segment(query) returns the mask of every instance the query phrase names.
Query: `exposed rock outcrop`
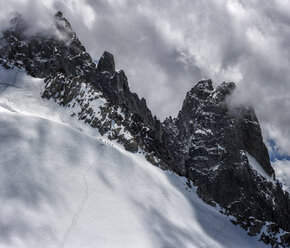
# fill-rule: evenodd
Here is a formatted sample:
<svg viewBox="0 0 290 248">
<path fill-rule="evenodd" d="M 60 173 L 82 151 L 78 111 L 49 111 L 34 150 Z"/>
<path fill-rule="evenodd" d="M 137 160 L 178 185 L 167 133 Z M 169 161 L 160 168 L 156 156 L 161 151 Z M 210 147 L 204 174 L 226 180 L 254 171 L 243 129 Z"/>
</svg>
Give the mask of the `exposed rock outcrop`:
<svg viewBox="0 0 290 248">
<path fill-rule="evenodd" d="M 114 72 L 115 74 L 115 63 L 113 55 L 106 51 L 105 51 L 99 61 L 97 67 L 97 71 L 101 73 L 109 73 L 111 76 Z"/>
<path fill-rule="evenodd" d="M 212 204 L 217 203 L 231 212 L 246 218 L 252 216 L 263 221 L 267 220 L 277 223 L 286 230 L 290 231 L 290 202 L 288 193 L 282 191 L 280 187 L 274 180 L 275 175 L 270 163 L 267 149 L 263 142 L 260 126 L 253 108 L 240 106 L 236 108 L 227 105 L 226 97 L 235 89 L 234 83 L 223 83 L 214 90 L 211 80 L 205 80 L 197 83 L 187 94 L 181 110 L 176 119 L 167 119 L 163 124 L 164 134 L 163 139 L 173 159 L 176 171 L 193 181 L 198 187 L 198 193 L 204 200 Z M 255 158 L 271 179 L 267 179 L 254 170 L 248 160 L 249 155 Z"/>
</svg>

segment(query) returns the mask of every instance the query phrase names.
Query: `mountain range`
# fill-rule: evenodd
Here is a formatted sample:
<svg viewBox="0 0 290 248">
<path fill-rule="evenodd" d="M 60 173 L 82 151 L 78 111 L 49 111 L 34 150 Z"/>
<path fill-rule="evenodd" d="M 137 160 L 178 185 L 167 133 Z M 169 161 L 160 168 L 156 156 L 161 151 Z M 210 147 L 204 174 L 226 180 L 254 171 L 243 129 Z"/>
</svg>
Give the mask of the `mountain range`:
<svg viewBox="0 0 290 248">
<path fill-rule="evenodd" d="M 271 165 L 267 148 L 263 141 L 260 125 L 253 107 L 233 104 L 228 100 L 237 87 L 234 82 L 224 82 L 215 88 L 211 79 L 204 79 L 196 83 L 186 95 L 181 109 L 176 118 L 168 117 L 162 123 L 147 107 L 146 100 L 131 91 L 125 72 L 116 69 L 113 55 L 105 51 L 96 64 L 74 32 L 69 22 L 58 12 L 54 17 L 56 34 L 39 34 L 31 36 L 26 33 L 27 26 L 19 14 L 11 20 L 11 27 L 3 32 L 0 41 L 1 89 L 0 98 L 2 130 L 2 146 L 7 146 L 1 156 L 3 174 L 12 165 L 13 178 L 3 177 L 2 196 L 8 197 L 12 204 L 17 204 L 18 197 L 30 206 L 28 211 L 37 212 L 44 196 L 53 201 L 55 192 L 45 187 L 63 187 L 58 182 L 63 180 L 67 193 L 61 192 L 74 207 L 73 198 L 80 194 L 80 202 L 68 228 L 62 238 L 56 237 L 50 239 L 60 240 L 58 247 L 96 247 L 93 242 L 83 243 L 84 239 L 92 242 L 95 230 L 100 247 L 254 247 L 262 246 L 290 247 L 290 196 L 277 179 Z M 23 221 L 13 221 L 12 217 L 0 225 L 4 247 L 25 247 L 25 241 L 37 247 L 56 247 L 47 241 L 40 240 L 46 229 L 38 232 L 34 239 L 29 236 L 36 230 Z M 75 241 L 71 231 L 82 233 L 83 229 L 77 226 L 83 212 L 88 213 L 82 226 L 93 225 L 91 232 Z M 157 246 L 147 243 L 144 231 L 138 232 L 139 225 L 147 226 L 150 234 L 155 233 Z M 128 213 L 128 209 L 137 213 L 142 208 L 147 213 L 143 222 L 139 223 Z M 240 236 L 242 240 L 238 243 L 228 235 L 221 236 L 224 227 L 231 229 L 232 237 Z M 101 218 L 102 214 L 94 215 L 93 210 L 104 212 L 114 208 L 112 217 Z M 93 179 L 90 171 L 94 163 L 105 165 L 97 167 L 98 179 Z M 126 231 L 121 232 L 128 214 L 134 224 Z M 197 221 L 201 222 L 207 236 L 191 227 Z M 42 178 L 41 171 L 51 175 L 46 180 L 47 186 L 43 182 L 31 183 Z M 187 203 L 196 210 L 196 219 L 189 214 Z M 84 166 L 81 177 L 77 179 L 78 172 L 74 171 L 80 164 Z M 6 223 L 13 223 L 25 233 L 19 236 L 17 230 Z M 87 184 L 100 193 L 101 197 L 89 198 L 94 192 Z M 83 181 L 85 185 L 85 193 L 75 190 Z M 102 235 L 102 225 L 114 231 Z M 26 169 L 24 180 L 16 172 Z M 149 199 L 156 201 L 151 208 L 146 205 Z M 53 177 L 58 178 L 55 186 L 49 184 Z M 101 221 L 99 225 L 89 222 L 90 217 L 96 218 L 92 222 Z M 43 168 L 36 167 L 39 161 L 44 161 Z M 70 165 L 66 167 L 54 168 L 54 165 Z M 116 189 L 108 192 L 104 185 Z M 172 223 L 178 221 L 182 220 L 174 229 Z M 120 217 L 114 207 L 120 206 Z M 57 222 L 52 222 L 50 228 L 57 226 Z M 129 203 L 128 196 L 131 200 L 127 210 L 124 206 Z M 217 230 L 212 232 L 210 222 Z M 28 116 L 17 116 L 22 112 Z M 28 162 L 22 166 L 22 159 Z M 108 222 L 115 223 L 111 227 Z"/>
</svg>

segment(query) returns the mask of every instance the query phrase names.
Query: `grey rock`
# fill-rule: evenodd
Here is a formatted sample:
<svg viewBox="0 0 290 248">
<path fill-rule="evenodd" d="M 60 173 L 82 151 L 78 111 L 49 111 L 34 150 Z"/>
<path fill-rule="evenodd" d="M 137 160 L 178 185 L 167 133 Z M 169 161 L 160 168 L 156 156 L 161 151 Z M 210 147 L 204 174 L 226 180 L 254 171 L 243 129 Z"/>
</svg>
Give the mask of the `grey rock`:
<svg viewBox="0 0 290 248">
<path fill-rule="evenodd" d="M 253 156 L 261 165 L 267 174 L 274 179 L 275 175 L 270 163 L 268 152 L 263 140 L 259 124 L 253 108 L 244 106 L 234 107 L 228 106 L 226 98 L 235 88 L 235 83 L 223 83 L 215 89 L 213 89 L 211 80 L 204 80 L 199 82 L 187 93 L 181 110 L 175 119 L 169 118 L 164 121 L 163 126 L 164 133 L 163 140 L 174 162 L 174 170 L 193 181 L 198 187 L 197 193 L 208 203 L 218 203 L 223 207 L 233 213 L 246 217 L 254 216 L 258 219 L 272 221 L 277 223 L 286 230 L 290 230 L 289 206 L 289 195 L 281 190 L 276 184 L 268 181 L 252 169 L 246 156 L 246 152 Z"/>
<path fill-rule="evenodd" d="M 138 147 L 139 149 L 137 142 L 133 139 L 129 139 L 131 140 L 126 140 L 124 144 L 124 148 L 128 151 L 136 153 L 138 151 Z"/>
<path fill-rule="evenodd" d="M 99 61 L 97 67 L 97 71 L 102 73 L 106 73 L 113 74 L 115 71 L 115 65 L 114 58 L 112 54 L 106 51 L 105 51 Z"/>
</svg>

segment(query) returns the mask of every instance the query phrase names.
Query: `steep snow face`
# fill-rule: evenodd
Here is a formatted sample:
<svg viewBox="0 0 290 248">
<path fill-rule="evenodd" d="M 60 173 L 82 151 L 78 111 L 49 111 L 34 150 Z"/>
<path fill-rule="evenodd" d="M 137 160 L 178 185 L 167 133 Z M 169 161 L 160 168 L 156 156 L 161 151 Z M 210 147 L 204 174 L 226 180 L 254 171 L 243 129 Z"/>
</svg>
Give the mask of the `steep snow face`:
<svg viewBox="0 0 290 248">
<path fill-rule="evenodd" d="M 41 94 L 44 90 L 44 80 L 27 75 L 25 71 L 17 68 L 7 70 L 0 66 L 0 106 L 14 112 L 44 117 L 52 120 L 61 122 L 65 121 L 65 117 L 69 115 L 68 111 L 66 111 L 58 106 L 57 104 L 50 101 L 46 101 L 41 98 Z"/>
<path fill-rule="evenodd" d="M 0 155 L 1 159 L 0 168 L 0 247 L 77 247 L 164 247 L 263 247 L 262 243 L 247 235 L 240 227 L 232 225 L 228 217 L 220 214 L 217 209 L 203 203 L 198 197 L 194 188 L 185 189 L 186 179 L 163 171 L 139 157 L 100 140 L 88 136 L 83 132 L 47 119 L 14 112 L 2 107 L 0 114 L 0 136 L 1 144 Z"/>
</svg>

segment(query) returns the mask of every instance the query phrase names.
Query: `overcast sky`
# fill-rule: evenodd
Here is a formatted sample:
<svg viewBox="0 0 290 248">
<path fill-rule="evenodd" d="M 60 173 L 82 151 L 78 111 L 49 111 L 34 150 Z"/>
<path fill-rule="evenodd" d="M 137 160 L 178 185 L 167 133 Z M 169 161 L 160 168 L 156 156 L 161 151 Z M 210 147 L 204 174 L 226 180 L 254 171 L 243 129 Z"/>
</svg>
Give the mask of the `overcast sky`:
<svg viewBox="0 0 290 248">
<path fill-rule="evenodd" d="M 57 10 L 61 10 L 92 57 L 98 59 L 105 49 L 114 54 L 118 70 L 123 68 L 129 80 L 131 89 L 141 97 L 145 97 L 148 105 L 154 113 L 162 120 L 169 115 L 176 116 L 181 106 L 186 92 L 202 77 L 212 78 L 215 86 L 223 81 L 234 81 L 238 86 L 235 99 L 254 105 L 263 130 L 264 139 L 274 139 L 278 146 L 278 152 L 290 155 L 290 24 L 290 0 L 266 0 L 262 1 L 248 0 L 143 0 L 44 0 L 12 0 L 6 1 L 0 0 L 0 21 L 2 28 L 6 25 L 7 15 L 13 10 L 19 11 L 31 25 L 33 31 L 49 26 L 51 15 Z"/>
</svg>

